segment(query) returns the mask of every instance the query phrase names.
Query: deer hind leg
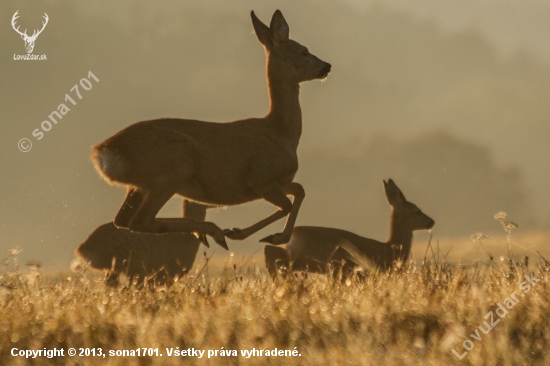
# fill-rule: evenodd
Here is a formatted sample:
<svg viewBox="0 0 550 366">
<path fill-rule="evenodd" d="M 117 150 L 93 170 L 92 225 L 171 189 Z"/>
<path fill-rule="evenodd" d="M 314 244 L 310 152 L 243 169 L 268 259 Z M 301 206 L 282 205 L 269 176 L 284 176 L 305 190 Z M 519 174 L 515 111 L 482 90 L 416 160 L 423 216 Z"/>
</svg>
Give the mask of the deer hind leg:
<svg viewBox="0 0 550 366">
<path fill-rule="evenodd" d="M 301 185 L 294 182 L 283 188 L 277 185 L 273 185 L 266 188 L 258 189 L 257 192 L 262 198 L 281 209 L 268 217 L 245 229 L 236 229 L 238 228 L 224 230 L 225 235 L 231 239 L 236 240 L 242 240 L 246 238 L 274 222 L 288 215 L 289 215 L 283 232 L 279 234 L 275 234 L 261 240 L 261 241 L 276 245 L 280 244 L 284 244 L 289 241 L 298 213 L 301 204 L 305 196 L 305 193 Z M 291 195 L 295 198 L 293 204 L 287 197 L 287 195 Z"/>
<path fill-rule="evenodd" d="M 143 193 L 139 191 L 135 188 L 128 188 L 126 196 L 124 201 L 113 222 L 117 228 L 123 228 L 127 229 L 131 220 L 137 211 L 142 202 L 144 197 Z"/>
<path fill-rule="evenodd" d="M 332 269 L 333 269 L 332 273 L 333 277 L 343 283 L 352 278 L 356 275 L 355 268 L 356 267 L 355 263 L 344 259 L 345 260 L 335 260 L 331 262 Z M 361 277 L 360 273 L 357 276 L 358 281 Z"/>
<path fill-rule="evenodd" d="M 216 243 L 227 250 L 228 248 L 225 239 L 224 232 L 214 224 L 210 222 L 198 222 L 184 218 L 156 219 L 156 215 L 165 204 L 174 194 L 172 191 L 164 189 L 149 190 L 144 194 L 143 201 L 135 213 L 129 224 L 129 229 L 134 232 L 161 234 L 170 233 L 193 233 L 206 234 L 212 236 Z"/>
<path fill-rule="evenodd" d="M 169 286 L 169 284 L 171 284 L 168 280 L 166 273 L 164 273 L 164 269 L 162 269 L 155 273 L 150 275 L 146 277 L 144 282 L 149 289 L 153 289 L 157 287 Z"/>
</svg>

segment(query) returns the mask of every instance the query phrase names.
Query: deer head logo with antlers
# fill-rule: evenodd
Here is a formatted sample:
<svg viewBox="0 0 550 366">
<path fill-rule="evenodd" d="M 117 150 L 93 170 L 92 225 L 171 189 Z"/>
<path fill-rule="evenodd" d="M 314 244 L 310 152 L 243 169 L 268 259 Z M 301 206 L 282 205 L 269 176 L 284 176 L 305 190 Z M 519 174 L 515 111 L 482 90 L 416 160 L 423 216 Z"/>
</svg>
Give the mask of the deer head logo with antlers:
<svg viewBox="0 0 550 366">
<path fill-rule="evenodd" d="M 14 30 L 19 34 L 20 34 L 25 43 L 25 46 L 27 53 L 31 54 L 34 48 L 36 39 L 41 33 L 47 25 L 49 18 L 46 12 L 44 16 L 45 22 L 44 20 L 41 30 L 34 30 L 33 34 L 29 37 L 26 33 L 26 28 L 24 32 L 19 31 L 19 25 L 16 29 L 16 20 L 19 16 L 18 15 L 18 11 L 16 11 L 12 18 L 11 24 Z"/>
</svg>

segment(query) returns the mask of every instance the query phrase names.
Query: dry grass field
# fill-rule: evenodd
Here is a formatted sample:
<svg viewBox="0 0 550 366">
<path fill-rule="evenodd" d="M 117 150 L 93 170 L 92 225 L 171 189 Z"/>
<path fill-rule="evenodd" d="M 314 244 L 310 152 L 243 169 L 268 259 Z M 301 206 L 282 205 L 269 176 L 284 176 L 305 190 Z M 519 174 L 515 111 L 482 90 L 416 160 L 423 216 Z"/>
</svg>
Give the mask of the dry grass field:
<svg viewBox="0 0 550 366">
<path fill-rule="evenodd" d="M 12 250 L 5 260 L 0 282 L 0 365 L 367 365 L 546 365 L 550 356 L 550 286 L 550 264 L 542 257 L 531 256 L 528 264 L 485 260 L 466 265 L 449 264 L 434 252 L 422 263 L 413 264 L 388 273 L 369 273 L 365 280 L 342 282 L 328 275 L 301 275 L 273 282 L 262 269 L 248 265 L 226 265 L 225 269 L 215 272 L 204 258 L 198 261 L 195 273 L 168 288 L 139 290 L 130 285 L 114 289 L 106 287 L 97 273 L 86 271 L 53 275 L 41 274 L 37 267 L 27 271 L 17 270 L 17 250 Z M 64 349 L 64 357 L 28 359 L 13 355 L 25 350 L 55 349 Z M 176 351 L 205 351 L 201 358 L 192 355 L 176 356 Z M 117 352 L 139 350 L 141 356 L 116 356 Z M 143 348 L 153 348 L 149 352 L 157 355 L 143 356 Z M 76 349 L 77 356 L 66 356 L 70 348 Z M 81 354 L 96 352 L 96 356 L 78 356 Z"/>
<path fill-rule="evenodd" d="M 550 144 L 550 0 L 429 0 L 129 1 L 16 1 L 1 2 L 2 56 L 0 62 L 0 101 L 4 128 L 0 134 L 1 198 L 0 271 L 0 366 L 169 366 L 173 365 L 344 366 L 550 366 L 550 197 L 548 193 Z M 369 266 L 361 255 L 350 255 L 367 268 L 344 280 L 336 267 L 326 274 L 289 273 L 273 280 L 265 269 L 263 243 L 288 243 L 295 223 L 336 227 L 379 240 L 389 226 L 391 244 L 399 243 L 405 250 L 318 229 L 295 230 L 290 251 L 278 253 L 301 263 L 330 258 L 355 249 L 376 262 Z M 199 254 L 188 274 L 167 286 L 142 286 L 123 275 L 119 287 L 106 286 L 102 272 L 69 263 L 76 247 L 85 240 L 90 249 L 90 262 L 118 271 L 149 273 L 161 267 L 180 274 L 182 259 L 199 247 Z M 184 204 L 188 216 L 181 217 L 181 195 L 204 205 Z M 385 272 L 374 266 L 388 267 L 403 252 L 408 258 Z M 175 234 L 162 248 L 153 234 Z M 208 249 L 189 233 L 209 234 Z M 409 257 L 410 232 L 415 229 L 415 240 Z M 510 211 L 521 227 L 508 220 L 504 211 Z M 182 236 L 194 245 L 183 252 Z M 21 62 L 36 57 L 48 62 Z"/>
</svg>

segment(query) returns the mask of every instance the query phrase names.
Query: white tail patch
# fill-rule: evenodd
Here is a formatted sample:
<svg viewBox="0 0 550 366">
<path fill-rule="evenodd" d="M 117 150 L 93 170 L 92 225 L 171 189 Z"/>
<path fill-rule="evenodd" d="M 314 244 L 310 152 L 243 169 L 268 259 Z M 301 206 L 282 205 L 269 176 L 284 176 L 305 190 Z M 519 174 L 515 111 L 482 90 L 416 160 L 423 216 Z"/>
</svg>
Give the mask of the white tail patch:
<svg viewBox="0 0 550 366">
<path fill-rule="evenodd" d="M 97 171 L 105 180 L 111 184 L 117 184 L 116 180 L 121 180 L 125 175 L 128 169 L 127 163 L 126 163 L 121 155 L 108 149 L 102 148 L 94 148 L 94 153 L 92 157 L 92 160 Z"/>
</svg>

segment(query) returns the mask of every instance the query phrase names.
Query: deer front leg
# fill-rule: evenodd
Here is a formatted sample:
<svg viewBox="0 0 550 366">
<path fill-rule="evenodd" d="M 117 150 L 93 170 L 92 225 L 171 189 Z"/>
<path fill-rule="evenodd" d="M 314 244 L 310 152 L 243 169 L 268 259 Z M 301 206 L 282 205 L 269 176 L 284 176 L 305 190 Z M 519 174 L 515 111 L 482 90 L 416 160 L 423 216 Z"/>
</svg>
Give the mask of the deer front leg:
<svg viewBox="0 0 550 366">
<path fill-rule="evenodd" d="M 261 188 L 256 191 L 265 200 L 280 208 L 281 209 L 268 217 L 249 227 L 244 229 L 239 229 L 235 228 L 231 230 L 224 230 L 225 235 L 229 238 L 235 240 L 242 240 L 246 238 L 274 222 L 288 215 L 289 215 L 284 229 L 282 233 L 271 235 L 260 241 L 272 244 L 284 244 L 289 241 L 298 213 L 301 203 L 305 197 L 305 193 L 302 186 L 298 183 L 294 182 L 283 188 L 277 185 Z M 293 204 L 285 195 L 291 195 L 295 198 Z"/>
<path fill-rule="evenodd" d="M 284 244 L 289 242 L 298 214 L 302 202 L 305 197 L 305 192 L 302 186 L 298 183 L 292 182 L 285 190 L 285 194 L 294 196 L 294 198 L 291 210 L 286 222 L 282 233 L 274 234 L 260 240 L 260 242 L 264 242 L 276 245 L 279 244 Z"/>
<path fill-rule="evenodd" d="M 274 281 L 278 276 L 278 272 L 282 272 L 285 277 L 290 266 L 290 260 L 288 252 L 285 248 L 268 245 L 267 244 L 264 248 L 265 263 L 269 273 Z"/>
</svg>

